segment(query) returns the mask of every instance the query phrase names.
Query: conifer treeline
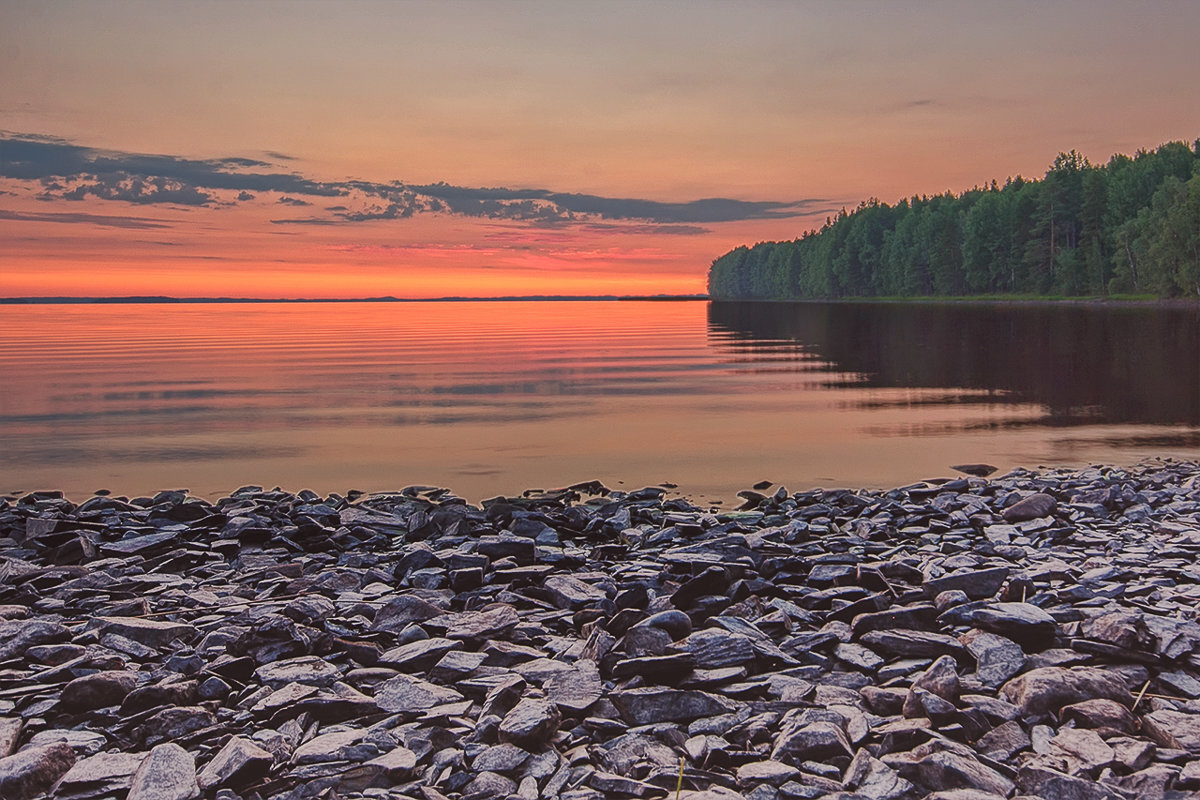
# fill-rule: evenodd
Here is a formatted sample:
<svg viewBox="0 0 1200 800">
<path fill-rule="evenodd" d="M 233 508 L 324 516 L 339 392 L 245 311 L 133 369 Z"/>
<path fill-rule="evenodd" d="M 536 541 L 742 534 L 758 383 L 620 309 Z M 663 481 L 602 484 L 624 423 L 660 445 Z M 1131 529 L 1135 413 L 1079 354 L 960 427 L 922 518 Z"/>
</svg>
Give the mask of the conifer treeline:
<svg viewBox="0 0 1200 800">
<path fill-rule="evenodd" d="M 709 275 L 709 294 L 715 299 L 786 299 L 891 296 L 954 296 L 988 294 L 1091 296 L 1115 293 L 1153 294 L 1165 297 L 1200 296 L 1200 138 L 1191 147 L 1180 141 L 1129 156 L 1115 155 L 1103 166 L 1092 165 L 1076 151 L 1060 154 L 1042 180 L 1016 178 L 961 193 L 914 197 L 891 206 L 873 199 L 827 220 L 825 225 L 792 241 L 741 246 L 713 261 Z"/>
</svg>

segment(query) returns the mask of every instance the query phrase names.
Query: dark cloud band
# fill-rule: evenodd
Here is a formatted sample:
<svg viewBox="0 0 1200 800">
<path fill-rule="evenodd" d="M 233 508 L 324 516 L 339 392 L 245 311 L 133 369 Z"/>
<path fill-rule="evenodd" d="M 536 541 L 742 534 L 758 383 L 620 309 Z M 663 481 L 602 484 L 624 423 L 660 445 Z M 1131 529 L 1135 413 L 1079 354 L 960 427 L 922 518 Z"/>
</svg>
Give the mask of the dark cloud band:
<svg viewBox="0 0 1200 800">
<path fill-rule="evenodd" d="M 280 193 L 277 204 L 296 206 L 312 205 L 302 197 L 340 197 L 348 199 L 321 216 L 275 221 L 279 223 L 326 225 L 409 218 L 419 214 L 437 213 L 545 225 L 637 222 L 643 232 L 667 225 L 660 233 L 694 234 L 705 232 L 704 225 L 723 222 L 792 218 L 816 212 L 826 201 L 818 198 L 781 202 L 710 198 L 676 203 L 632 198 L 618 198 L 536 189 L 482 188 L 457 186 L 441 182 L 423 185 L 361 181 L 322 182 L 294 173 L 271 172 L 272 163 L 241 157 L 202 160 L 94 149 L 49 136 L 0 133 L 0 178 L 40 183 L 43 200 L 80 200 L 89 197 L 146 205 L 213 206 L 252 200 L 258 192 Z"/>
</svg>

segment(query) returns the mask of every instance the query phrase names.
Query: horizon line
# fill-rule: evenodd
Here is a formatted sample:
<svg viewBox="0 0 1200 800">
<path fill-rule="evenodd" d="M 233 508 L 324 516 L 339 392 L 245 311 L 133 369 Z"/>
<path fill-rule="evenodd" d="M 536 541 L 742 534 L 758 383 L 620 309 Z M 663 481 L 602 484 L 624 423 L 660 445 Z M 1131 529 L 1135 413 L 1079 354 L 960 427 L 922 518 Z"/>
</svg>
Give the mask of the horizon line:
<svg viewBox="0 0 1200 800">
<path fill-rule="evenodd" d="M 698 301 L 711 299 L 707 294 L 608 295 L 515 295 L 493 296 L 445 296 L 425 298 L 410 298 L 389 296 L 334 298 L 315 298 L 307 297 L 285 298 L 183 297 L 148 295 L 74 297 L 70 296 L 40 296 L 0 297 L 0 305 L 149 304 L 237 304 L 260 303 L 359 303 L 416 302 L 531 302 L 554 301 Z"/>
</svg>

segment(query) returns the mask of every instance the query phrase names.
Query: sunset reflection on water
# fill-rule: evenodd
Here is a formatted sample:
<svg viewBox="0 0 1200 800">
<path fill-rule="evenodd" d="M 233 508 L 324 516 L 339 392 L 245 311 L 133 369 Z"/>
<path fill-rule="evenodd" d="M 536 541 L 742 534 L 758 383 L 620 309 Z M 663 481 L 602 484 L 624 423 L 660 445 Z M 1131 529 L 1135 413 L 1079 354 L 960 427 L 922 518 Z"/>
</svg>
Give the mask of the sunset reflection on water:
<svg viewBox="0 0 1200 800">
<path fill-rule="evenodd" d="M 946 320 L 944 312 L 902 319 L 882 307 L 730 305 L 698 302 L 567 302 L 60 305 L 0 307 L 0 492 L 56 487 L 78 497 L 101 487 L 129 495 L 182 486 L 212 497 L 247 483 L 331 491 L 396 489 L 409 484 L 442 485 L 471 500 L 597 478 L 615 489 L 670 482 L 696 498 L 726 498 L 764 478 L 799 490 L 813 485 L 892 486 L 947 473 L 949 464 L 984 460 L 1001 467 L 1104 461 L 1128 462 L 1155 453 L 1197 454 L 1200 390 L 1187 364 L 1171 372 L 1172 398 L 1156 386 L 1121 390 L 1119 403 L 1096 388 L 1114 380 L 1063 378 L 1046 387 L 1038 369 L 1053 378 L 1061 363 L 1031 364 L 1029 352 L 1058 358 L 1037 336 L 1064 336 L 1065 327 L 984 314 Z M 1167 358 L 1198 358 L 1194 317 L 1130 319 L 1111 316 L 1072 323 L 1100 346 L 1128 326 L 1178 331 Z M 1075 356 L 1079 369 L 1097 369 L 1089 357 Z M 968 320 L 989 319 L 986 331 Z"/>
</svg>

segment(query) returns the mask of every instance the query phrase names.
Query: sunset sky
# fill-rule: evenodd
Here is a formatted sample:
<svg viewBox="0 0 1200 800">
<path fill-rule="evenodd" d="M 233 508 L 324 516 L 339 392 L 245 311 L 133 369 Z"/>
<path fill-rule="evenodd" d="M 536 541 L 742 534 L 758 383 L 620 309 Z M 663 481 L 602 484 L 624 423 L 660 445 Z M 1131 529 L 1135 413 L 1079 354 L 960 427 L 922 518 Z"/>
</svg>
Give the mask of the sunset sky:
<svg viewBox="0 0 1200 800">
<path fill-rule="evenodd" d="M 845 205 L 955 190 L 1012 175 L 1041 176 L 1059 151 L 1075 148 L 1094 161 L 1200 135 L 1200 3 L 1190 2 L 570 2 L 172 2 L 0 0 L 0 296 L 131 295 L 294 297 L 702 293 L 709 262 L 736 244 L 795 237 Z"/>
</svg>

